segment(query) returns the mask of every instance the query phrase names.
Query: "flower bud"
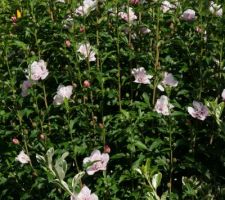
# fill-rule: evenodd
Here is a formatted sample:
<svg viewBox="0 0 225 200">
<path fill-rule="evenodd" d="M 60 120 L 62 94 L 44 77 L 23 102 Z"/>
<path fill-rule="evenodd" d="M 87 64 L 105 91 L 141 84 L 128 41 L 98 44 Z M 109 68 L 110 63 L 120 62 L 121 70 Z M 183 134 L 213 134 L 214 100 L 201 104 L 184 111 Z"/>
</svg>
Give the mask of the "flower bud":
<svg viewBox="0 0 225 200">
<path fill-rule="evenodd" d="M 97 120 L 97 116 L 93 116 L 93 121 L 96 122 Z"/>
<path fill-rule="evenodd" d="M 45 138 L 46 138 L 44 134 L 40 134 L 39 136 L 40 140 L 45 140 Z"/>
<path fill-rule="evenodd" d="M 85 27 L 81 26 L 80 29 L 81 34 L 82 33 L 85 32 Z"/>
<path fill-rule="evenodd" d="M 104 124 L 103 123 L 99 123 L 99 128 L 103 129 L 104 128 Z"/>
<path fill-rule="evenodd" d="M 171 188 L 171 183 L 168 182 L 167 185 L 168 188 Z"/>
<path fill-rule="evenodd" d="M 195 28 L 196 32 L 201 33 L 203 32 L 203 29 L 200 27 L 198 26 Z"/>
<path fill-rule="evenodd" d="M 107 145 L 104 145 L 104 153 L 110 153 L 111 152 L 111 148 Z"/>
<path fill-rule="evenodd" d="M 12 139 L 12 143 L 16 145 L 20 144 L 20 141 L 16 138 L 15 137 Z"/>
<path fill-rule="evenodd" d="M 130 0 L 130 2 L 131 4 L 136 5 L 140 3 L 140 0 Z"/>
<path fill-rule="evenodd" d="M 86 79 L 83 83 L 83 87 L 88 88 L 91 86 L 90 82 L 87 80 Z"/>
<path fill-rule="evenodd" d="M 176 163 L 177 162 L 177 158 L 173 158 L 173 162 Z"/>
<path fill-rule="evenodd" d="M 17 19 L 17 17 L 15 15 L 11 17 L 11 19 L 14 25 L 16 23 Z"/>
<path fill-rule="evenodd" d="M 70 48 L 71 44 L 70 40 L 66 39 L 68 40 L 65 40 L 65 44 L 67 48 Z"/>
</svg>

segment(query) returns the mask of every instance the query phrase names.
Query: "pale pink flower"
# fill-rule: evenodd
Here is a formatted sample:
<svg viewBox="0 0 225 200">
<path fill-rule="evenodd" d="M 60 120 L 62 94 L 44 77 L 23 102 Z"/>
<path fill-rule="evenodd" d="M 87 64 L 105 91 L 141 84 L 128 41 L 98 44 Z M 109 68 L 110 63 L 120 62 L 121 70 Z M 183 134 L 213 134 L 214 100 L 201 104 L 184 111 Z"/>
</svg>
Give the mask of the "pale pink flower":
<svg viewBox="0 0 225 200">
<path fill-rule="evenodd" d="M 73 87 L 72 85 L 66 86 L 60 84 L 57 89 L 57 93 L 54 97 L 53 100 L 54 98 L 53 104 L 56 105 L 61 105 L 63 103 L 65 98 L 70 99 L 70 98 L 72 94 Z"/>
<path fill-rule="evenodd" d="M 25 80 L 22 85 L 22 90 L 21 95 L 24 97 L 28 95 L 28 89 L 32 87 L 32 82 L 29 80 Z"/>
<path fill-rule="evenodd" d="M 133 9 L 134 8 L 129 7 L 128 12 L 128 13 L 123 12 L 119 12 L 118 15 L 124 20 L 128 22 L 132 22 L 137 19 L 137 17 L 134 12 Z"/>
<path fill-rule="evenodd" d="M 158 84 L 157 87 L 160 91 L 164 91 L 165 90 L 163 86 L 161 85 L 163 84 Z"/>
<path fill-rule="evenodd" d="M 178 81 L 176 80 L 172 74 L 172 73 L 165 72 L 164 74 L 164 78 L 162 82 L 162 84 L 167 85 L 172 87 L 176 87 L 178 85 Z"/>
<path fill-rule="evenodd" d="M 47 69 L 47 63 L 42 60 L 38 60 L 40 61 L 35 61 L 30 65 L 29 66 L 27 70 L 24 71 L 28 74 L 25 76 L 29 79 L 36 81 L 40 79 L 44 80 L 48 75 L 49 73 Z"/>
<path fill-rule="evenodd" d="M 168 1 L 163 1 L 161 7 L 161 11 L 162 9 L 163 13 L 165 13 L 173 9 L 176 9 L 177 6 L 173 4 L 172 4 Z"/>
<path fill-rule="evenodd" d="M 84 186 L 79 193 L 80 194 L 75 194 L 71 195 L 70 200 L 98 200 L 98 196 L 94 193 L 91 193 L 91 190 L 86 186 Z"/>
<path fill-rule="evenodd" d="M 181 19 L 187 21 L 194 21 L 196 19 L 195 12 L 195 11 L 191 9 L 187 9 L 186 12 L 185 10 L 181 16 Z"/>
<path fill-rule="evenodd" d="M 25 154 L 23 150 L 19 153 L 19 155 L 14 159 L 17 161 L 21 162 L 23 164 L 29 163 L 30 161 L 30 160 L 29 156 Z"/>
<path fill-rule="evenodd" d="M 188 113 L 194 118 L 196 118 L 203 121 L 204 120 L 205 120 L 208 115 L 209 117 L 209 112 L 207 107 L 202 104 L 201 102 L 193 101 L 193 107 L 188 107 Z"/>
<path fill-rule="evenodd" d="M 170 115 L 170 109 L 173 108 L 173 105 L 169 103 L 169 100 L 167 96 L 163 95 L 158 99 L 157 100 L 154 110 L 158 113 L 160 113 L 164 115 Z"/>
<path fill-rule="evenodd" d="M 225 101 L 225 89 L 224 89 L 221 95 L 224 101 Z"/>
<path fill-rule="evenodd" d="M 132 69 L 132 75 L 134 75 L 135 79 L 134 83 L 135 81 L 135 83 L 150 84 L 150 79 L 154 76 L 148 75 L 146 74 L 146 70 L 142 67 L 138 68 L 136 68 Z"/>
<path fill-rule="evenodd" d="M 149 28 L 143 27 L 141 28 L 140 29 L 140 33 L 144 35 L 145 35 L 151 32 L 151 30 Z"/>
<path fill-rule="evenodd" d="M 173 73 L 164 72 L 164 77 L 161 83 L 166 86 L 175 87 L 178 85 L 178 81 L 176 80 L 172 74 Z M 160 84 L 157 86 L 159 90 L 164 91 L 164 87 Z"/>
<path fill-rule="evenodd" d="M 95 0 L 84 0 L 83 3 L 84 4 L 80 6 L 75 10 L 75 14 L 77 15 L 84 16 L 89 14 L 89 12 L 95 9 L 97 5 L 97 1 Z"/>
<path fill-rule="evenodd" d="M 107 164 L 109 160 L 109 155 L 107 153 L 103 153 L 101 154 L 99 150 L 95 150 L 91 153 L 90 157 L 88 157 L 84 158 L 83 163 L 83 164 L 87 164 L 90 163 L 91 165 L 92 166 L 88 166 L 86 170 L 88 175 L 92 175 L 96 172 L 100 170 L 106 170 Z"/>
<path fill-rule="evenodd" d="M 89 61 L 92 62 L 90 61 L 95 61 L 96 59 L 94 51 L 91 50 L 91 47 L 89 43 L 84 43 L 86 44 L 81 44 L 78 50 L 77 50 L 84 58 L 88 58 Z"/>
<path fill-rule="evenodd" d="M 217 16 L 222 17 L 223 11 L 224 10 L 220 7 L 222 6 L 215 3 L 212 1 L 210 3 L 209 11 L 213 14 Z"/>
</svg>

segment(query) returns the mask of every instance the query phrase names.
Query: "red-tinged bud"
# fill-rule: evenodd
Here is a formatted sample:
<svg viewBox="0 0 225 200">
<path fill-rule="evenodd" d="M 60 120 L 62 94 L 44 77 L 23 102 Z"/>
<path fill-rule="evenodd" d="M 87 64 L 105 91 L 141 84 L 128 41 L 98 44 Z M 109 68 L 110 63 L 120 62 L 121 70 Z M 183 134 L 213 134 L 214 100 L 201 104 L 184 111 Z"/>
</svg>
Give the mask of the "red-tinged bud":
<svg viewBox="0 0 225 200">
<path fill-rule="evenodd" d="M 110 153 L 111 152 L 111 148 L 107 145 L 104 145 L 104 153 Z"/>
<path fill-rule="evenodd" d="M 140 0 L 130 0 L 130 2 L 131 4 L 136 5 L 140 3 Z"/>
<path fill-rule="evenodd" d="M 88 88 L 91 86 L 90 82 L 87 80 L 86 79 L 83 83 L 83 87 Z"/>
<path fill-rule="evenodd" d="M 81 26 L 80 29 L 81 34 L 82 33 L 85 32 L 85 27 Z"/>
<path fill-rule="evenodd" d="M 16 138 L 15 137 L 12 139 L 12 143 L 16 145 L 20 144 L 20 141 Z"/>
<path fill-rule="evenodd" d="M 71 44 L 70 40 L 65 40 L 65 44 L 67 48 L 70 48 Z"/>
<path fill-rule="evenodd" d="M 16 16 L 12 16 L 11 19 L 14 25 L 16 23 L 17 19 L 17 17 Z"/>
</svg>

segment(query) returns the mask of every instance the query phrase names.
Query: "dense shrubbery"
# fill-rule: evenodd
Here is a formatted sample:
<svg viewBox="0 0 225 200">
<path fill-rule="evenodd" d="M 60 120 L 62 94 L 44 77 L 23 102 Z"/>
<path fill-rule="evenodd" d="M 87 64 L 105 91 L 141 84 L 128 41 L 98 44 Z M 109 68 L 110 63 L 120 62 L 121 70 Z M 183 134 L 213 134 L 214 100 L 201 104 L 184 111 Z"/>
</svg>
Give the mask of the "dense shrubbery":
<svg viewBox="0 0 225 200">
<path fill-rule="evenodd" d="M 224 86 L 224 48 L 225 22 L 222 10 L 224 6 L 222 1 L 211 2 L 206 0 L 192 1 L 115 0 L 110 1 L 42 0 L 16 1 L 0 0 L 0 85 L 1 90 L 0 123 L 1 149 L 0 160 L 0 199 L 72 199 L 79 200 L 88 199 L 150 199 L 225 199 L 225 127 L 223 110 L 225 97 Z"/>
</svg>

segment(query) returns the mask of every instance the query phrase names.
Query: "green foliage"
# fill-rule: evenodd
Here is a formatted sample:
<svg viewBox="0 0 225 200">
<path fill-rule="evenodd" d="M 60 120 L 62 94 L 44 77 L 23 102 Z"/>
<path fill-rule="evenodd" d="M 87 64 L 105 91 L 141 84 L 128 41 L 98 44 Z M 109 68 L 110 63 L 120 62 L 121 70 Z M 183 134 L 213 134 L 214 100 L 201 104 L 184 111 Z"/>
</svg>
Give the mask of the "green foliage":
<svg viewBox="0 0 225 200">
<path fill-rule="evenodd" d="M 11 0 L 0 0 L 0 7 L 0 139 L 0 199 L 33 199 L 50 200 L 69 199 L 71 195 L 78 194 L 85 185 L 102 200 L 138 199 L 158 200 L 175 199 L 223 199 L 225 195 L 225 144 L 224 99 L 221 95 L 225 84 L 224 59 L 225 55 L 224 45 L 225 24 L 224 15 L 218 17 L 216 12 L 210 12 L 210 1 L 181 1 L 169 0 L 175 7 L 163 13 L 162 1 L 145 1 L 123 0 L 111 1 L 97 0 L 93 8 L 88 10 L 86 15 L 82 16 L 76 13 L 78 7 L 83 5 L 83 1 L 67 0 L 64 3 L 56 0 Z M 106 170 L 100 170 L 92 175 L 87 175 L 87 169 L 100 161 L 96 160 L 85 165 L 83 161 L 96 149 L 110 156 Z M 31 64 L 42 59 L 47 63 L 48 75 L 37 80 L 31 80 Z M 153 76 L 148 84 L 137 83 L 134 70 L 143 67 L 147 74 Z M 189 111 L 193 101 L 202 102 L 208 109 L 208 115 L 203 120 L 204 110 L 191 115 Z M 60 84 L 73 87 L 70 97 L 60 99 L 57 90 Z M 157 102 L 162 95 L 168 97 L 168 113 L 157 111 Z M 186 9 L 193 9 L 196 13 L 195 20 L 189 21 L 181 18 L 182 14 Z M 169 86 L 163 83 L 165 72 L 171 73 L 178 82 Z M 91 48 L 86 58 L 78 50 L 81 44 L 89 44 Z M 23 164 L 19 162 L 18 156 L 22 150 L 31 159 Z M 134 12 L 137 18 L 132 21 L 132 15 L 126 18 L 127 11 Z M 24 82 L 28 78 L 31 85 L 24 91 Z M 225 8 L 224 1 L 218 0 L 214 2 Z M 165 91 L 158 90 L 160 83 Z M 95 60 L 89 60 L 94 54 Z"/>
</svg>

